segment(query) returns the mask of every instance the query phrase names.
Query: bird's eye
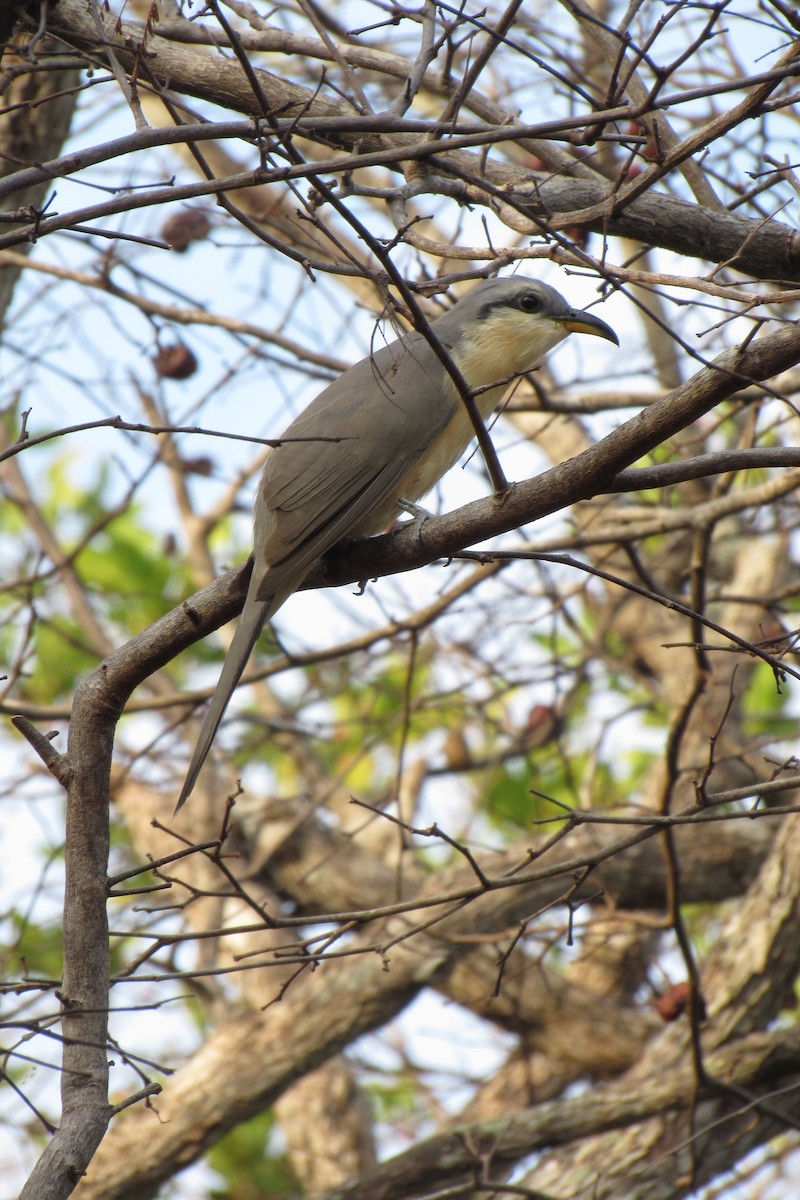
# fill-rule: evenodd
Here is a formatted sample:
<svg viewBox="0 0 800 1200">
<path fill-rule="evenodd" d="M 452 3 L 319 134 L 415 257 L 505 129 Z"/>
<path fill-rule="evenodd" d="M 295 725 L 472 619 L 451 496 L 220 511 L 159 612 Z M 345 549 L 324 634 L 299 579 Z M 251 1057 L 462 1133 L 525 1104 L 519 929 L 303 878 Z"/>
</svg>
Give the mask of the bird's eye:
<svg viewBox="0 0 800 1200">
<path fill-rule="evenodd" d="M 536 293 L 528 292 L 521 295 L 518 302 L 520 309 L 527 313 L 535 313 L 541 308 L 541 299 Z"/>
</svg>

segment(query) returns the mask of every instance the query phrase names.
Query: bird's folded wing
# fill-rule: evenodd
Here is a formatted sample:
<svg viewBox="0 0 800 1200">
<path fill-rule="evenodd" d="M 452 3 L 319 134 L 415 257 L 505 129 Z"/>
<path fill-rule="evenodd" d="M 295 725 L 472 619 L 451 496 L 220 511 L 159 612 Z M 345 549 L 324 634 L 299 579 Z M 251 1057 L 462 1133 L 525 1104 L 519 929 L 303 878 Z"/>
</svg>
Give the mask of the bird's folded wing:
<svg viewBox="0 0 800 1200">
<path fill-rule="evenodd" d="M 459 401 L 439 386 L 442 369 L 430 348 L 418 334 L 384 348 L 354 366 L 320 394 L 288 428 L 280 445 L 273 451 L 265 467 L 255 511 L 254 551 L 259 600 L 267 600 L 302 580 L 313 562 L 330 547 L 349 537 L 367 536 L 383 530 L 394 516 L 394 502 L 402 490 L 402 480 L 450 419 Z"/>
<path fill-rule="evenodd" d="M 276 521 L 276 547 L 281 558 L 297 544 L 305 539 L 365 488 L 383 464 L 367 462 L 338 445 L 335 456 L 316 449 L 313 455 L 314 461 L 310 468 L 303 469 L 302 458 L 309 457 L 311 452 L 294 456 L 294 473 L 288 477 L 284 471 L 263 489 L 263 496 Z"/>
<path fill-rule="evenodd" d="M 386 505 L 390 510 L 400 482 L 414 462 L 414 458 L 397 458 L 388 463 L 374 465 L 362 462 L 353 457 L 346 474 L 331 470 L 325 486 L 322 471 L 309 483 L 303 482 L 304 502 L 295 504 L 296 494 L 289 489 L 285 498 L 286 506 L 270 510 L 270 519 L 261 540 L 258 520 L 255 531 L 255 569 L 263 574 L 255 596 L 260 601 L 269 601 L 278 592 L 298 586 L 314 562 L 331 547 L 350 537 L 379 532 L 389 521 L 385 519 Z"/>
</svg>

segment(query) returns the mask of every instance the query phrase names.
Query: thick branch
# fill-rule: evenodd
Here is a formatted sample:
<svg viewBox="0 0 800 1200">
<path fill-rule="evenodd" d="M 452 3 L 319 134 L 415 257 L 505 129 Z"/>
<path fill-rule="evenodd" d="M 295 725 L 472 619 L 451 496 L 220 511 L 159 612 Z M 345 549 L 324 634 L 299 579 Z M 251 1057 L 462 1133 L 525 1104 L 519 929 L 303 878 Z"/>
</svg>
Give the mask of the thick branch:
<svg viewBox="0 0 800 1200">
<path fill-rule="evenodd" d="M 800 236 L 789 226 L 738 217 L 726 211 L 715 211 L 651 191 L 616 213 L 614 186 L 599 176 L 593 180 L 577 161 L 572 174 L 549 178 L 497 160 L 487 160 L 459 149 L 430 160 L 437 170 L 453 173 L 472 183 L 476 192 L 469 199 L 500 208 L 513 203 L 545 222 L 555 219 L 558 227 L 577 223 L 601 233 L 620 236 L 716 262 L 734 262 L 739 269 L 763 279 L 800 280 Z M 120 21 L 113 14 L 102 12 L 107 41 L 127 70 L 153 78 L 162 86 L 253 116 L 264 117 L 259 98 L 238 63 L 180 45 L 155 35 L 139 23 Z M 260 69 L 254 74 L 273 116 L 327 116 L 344 120 L 342 132 L 328 131 L 321 139 L 326 145 L 360 153 L 384 150 L 388 142 L 403 149 L 406 159 L 429 154 L 424 135 L 388 138 L 362 133 L 352 126 L 353 108 L 343 100 L 329 100 L 315 91 Z M 104 57 L 106 51 L 97 44 L 97 28 L 81 0 L 62 0 L 48 12 L 51 30 L 80 47 Z M 616 112 L 609 114 L 585 113 L 584 124 L 622 116 Z M 515 136 L 511 130 L 502 130 L 505 139 Z M 564 128 L 581 124 L 573 117 Z M 481 190 L 488 183 L 489 196 Z M 625 109 L 628 118 L 636 112 Z"/>
<path fill-rule="evenodd" d="M 470 868 L 459 868 L 435 879 L 417 900 L 435 905 L 418 913 L 398 913 L 377 930 L 370 926 L 352 943 L 353 957 L 331 961 L 296 982 L 276 1005 L 265 993 L 265 1011 L 233 1021 L 213 1033 L 188 1064 L 171 1079 L 151 1110 L 133 1110 L 112 1130 L 93 1161 L 89 1175 L 78 1191 L 79 1200 L 139 1200 L 176 1170 L 197 1158 L 230 1127 L 272 1104 L 297 1077 L 396 1015 L 426 986 L 437 986 L 482 934 L 500 937 L 532 912 L 554 904 L 573 887 L 574 871 L 591 868 L 591 891 L 603 886 L 618 906 L 659 907 L 665 899 L 665 869 L 654 826 L 621 836 L 614 826 L 584 826 L 574 830 L 526 869 L 512 873 L 526 853 L 493 856 L 482 864 L 497 886 L 486 893 Z M 681 853 L 705 861 L 705 869 L 687 865 L 687 878 L 696 880 L 707 899 L 706 884 L 739 893 L 757 858 L 745 845 L 755 832 L 750 824 L 737 854 L 729 853 L 736 839 L 698 838 L 696 829 L 687 829 L 680 837 Z M 771 838 L 772 817 L 757 825 L 761 837 Z M 285 967 L 286 959 L 276 955 L 276 968 Z M 418 928 L 438 918 L 433 930 Z"/>
<path fill-rule="evenodd" d="M 108 1097 L 109 1066 L 108 1056 L 109 948 L 107 913 L 107 871 L 109 844 L 109 782 L 116 715 L 98 701 L 97 674 L 84 679 L 76 690 L 67 759 L 68 778 L 63 939 L 64 966 L 61 992 L 63 1049 L 61 1081 L 62 1113 L 60 1125 L 28 1180 L 20 1200 L 64 1200 L 70 1196 L 106 1132 L 111 1113 Z"/>
<path fill-rule="evenodd" d="M 351 1184 L 326 1194 L 323 1200 L 400 1200 L 411 1195 L 418 1196 L 470 1179 L 483 1153 L 492 1165 L 491 1176 L 503 1180 L 502 1168 L 553 1144 L 563 1144 L 672 1111 L 687 1111 L 695 1097 L 691 1067 L 685 1066 L 653 1076 L 641 1087 L 633 1088 L 625 1081 L 593 1089 L 590 1093 L 540 1104 L 493 1121 L 459 1128 L 427 1140 L 362 1175 Z M 797 1055 L 800 1050 L 800 1030 L 753 1035 L 712 1055 L 708 1064 L 711 1076 L 722 1083 L 756 1090 L 788 1084 L 797 1079 Z M 697 1098 L 701 1103 L 696 1117 L 700 1123 L 711 1118 L 714 1090 L 705 1087 Z M 713 1104 L 713 1118 L 718 1119 L 743 1107 L 738 1097 L 729 1097 Z M 800 1099 L 797 1094 L 789 1110 L 800 1114 Z M 587 1177 L 587 1195 L 592 1193 L 592 1181 Z"/>
<path fill-rule="evenodd" d="M 368 928 L 353 942 L 353 958 L 330 961 L 298 980 L 282 1003 L 273 1003 L 268 989 L 263 1012 L 234 1020 L 214 1033 L 165 1088 L 153 1111 L 132 1110 L 103 1143 L 77 1196 L 82 1200 L 139 1200 L 179 1166 L 192 1162 L 228 1129 L 271 1104 L 300 1075 L 399 1013 L 425 985 L 438 986 L 457 962 L 470 955 L 476 936 L 502 937 L 531 911 L 540 911 L 572 890 L 573 872 L 591 865 L 591 891 L 603 886 L 618 905 L 659 906 L 666 895 L 663 861 L 652 827 L 621 836 L 615 828 L 585 826 L 574 830 L 527 869 L 512 877 L 513 856 L 506 854 L 483 863 L 500 886 L 485 893 L 470 869 L 458 868 L 430 883 L 418 902 L 438 902 L 415 916 L 425 922 L 440 918 L 434 929 L 420 930 L 413 913 L 399 913 L 378 929 Z M 698 839 L 697 829 L 687 829 L 680 848 L 692 856 L 707 854 L 705 879 L 721 885 L 723 875 L 738 893 L 742 882 L 729 862 L 723 862 L 714 838 Z M 753 855 L 743 855 L 739 867 L 750 878 Z M 769 840 L 771 817 L 757 827 Z M 698 879 L 704 872 L 689 869 L 686 875 Z M 276 966 L 280 971 L 286 960 L 276 955 Z"/>
<path fill-rule="evenodd" d="M 676 389 L 623 424 L 591 448 L 535 478 L 511 486 L 504 496 L 475 502 L 418 527 L 335 550 L 309 578 L 304 586 L 332 586 L 412 569 L 439 558 L 445 558 L 474 543 L 504 533 L 612 488 L 615 475 L 748 384 L 766 379 L 800 361 L 800 327 L 789 325 L 752 342 L 746 350 L 728 350 Z"/>
</svg>

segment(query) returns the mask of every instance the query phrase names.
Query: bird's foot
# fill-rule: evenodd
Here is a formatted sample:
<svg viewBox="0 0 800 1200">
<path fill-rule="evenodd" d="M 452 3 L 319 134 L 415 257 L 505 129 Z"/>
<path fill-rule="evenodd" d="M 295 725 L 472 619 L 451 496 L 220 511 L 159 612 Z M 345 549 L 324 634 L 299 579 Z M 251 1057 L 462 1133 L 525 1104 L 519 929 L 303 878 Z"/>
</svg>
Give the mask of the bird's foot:
<svg viewBox="0 0 800 1200">
<path fill-rule="evenodd" d="M 427 520 L 434 515 L 430 511 L 417 504 L 400 496 L 396 501 L 397 507 L 412 518 L 412 523 L 420 527 Z M 396 526 L 396 528 L 404 528 L 405 526 Z"/>
<path fill-rule="evenodd" d="M 411 521 L 402 521 L 399 517 L 393 520 L 386 530 L 388 534 L 394 535 L 406 530 L 413 530 L 418 538 L 421 536 L 422 529 L 425 523 L 433 514 L 419 505 L 400 496 L 395 502 L 396 506 L 404 513 L 411 517 Z"/>
</svg>

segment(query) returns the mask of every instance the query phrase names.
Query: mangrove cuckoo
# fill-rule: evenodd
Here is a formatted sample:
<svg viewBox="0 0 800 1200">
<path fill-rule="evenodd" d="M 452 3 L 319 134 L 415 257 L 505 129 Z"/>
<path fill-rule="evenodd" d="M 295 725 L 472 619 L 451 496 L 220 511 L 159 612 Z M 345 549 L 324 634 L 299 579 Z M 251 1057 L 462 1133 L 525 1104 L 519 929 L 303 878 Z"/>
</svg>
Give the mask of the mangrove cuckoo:
<svg viewBox="0 0 800 1200">
<path fill-rule="evenodd" d="M 300 585 L 315 561 L 338 542 L 380 533 L 391 524 L 403 502 L 420 500 L 458 459 L 473 437 L 473 426 L 452 378 L 424 335 L 414 331 L 385 346 L 351 367 L 327 388 L 289 425 L 280 444 L 270 453 L 257 492 L 254 515 L 253 570 L 241 617 L 205 718 L 176 810 L 191 793 L 232 695 L 263 626 Z M 594 335 L 619 344 L 615 332 L 595 315 L 571 308 L 554 288 L 519 276 L 482 281 L 431 325 L 470 389 L 479 389 L 475 401 L 484 420 L 498 406 L 512 378 L 530 370 L 543 355 L 573 332 Z"/>
</svg>

